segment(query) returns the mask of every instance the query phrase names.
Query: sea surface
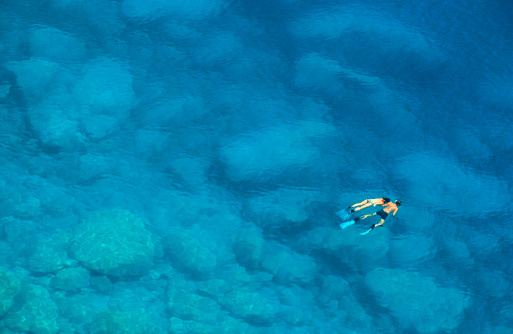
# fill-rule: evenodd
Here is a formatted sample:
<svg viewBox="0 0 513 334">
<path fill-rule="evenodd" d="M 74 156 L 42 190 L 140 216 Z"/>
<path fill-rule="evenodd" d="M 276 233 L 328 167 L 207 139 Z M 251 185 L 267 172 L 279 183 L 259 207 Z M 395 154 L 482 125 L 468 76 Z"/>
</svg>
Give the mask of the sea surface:
<svg viewBox="0 0 513 334">
<path fill-rule="evenodd" d="M 205 0 L 1 0 L 0 13 L 0 333 L 70 334 L 241 333 L 366 334 L 424 333 L 513 334 L 513 236 L 511 232 L 513 172 L 513 2 L 501 0 L 392 1 Z M 341 230 L 337 211 L 364 200 L 382 197 L 403 201 L 395 217 L 366 235 L 359 235 L 380 219 L 373 216 Z M 352 216 L 377 212 L 380 207 L 369 207 Z"/>
</svg>

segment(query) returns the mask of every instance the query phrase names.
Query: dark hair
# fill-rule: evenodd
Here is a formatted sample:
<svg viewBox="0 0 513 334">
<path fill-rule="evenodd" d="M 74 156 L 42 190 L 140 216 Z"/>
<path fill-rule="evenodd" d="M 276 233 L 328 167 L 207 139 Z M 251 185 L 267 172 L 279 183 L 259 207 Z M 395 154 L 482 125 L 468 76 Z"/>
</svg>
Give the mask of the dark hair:
<svg viewBox="0 0 513 334">
<path fill-rule="evenodd" d="M 383 198 L 384 202 L 385 203 L 386 203 L 390 202 L 390 198 L 386 197 Z"/>
<path fill-rule="evenodd" d="M 394 203 L 398 206 L 401 206 L 402 202 L 401 200 L 398 200 Z"/>
</svg>

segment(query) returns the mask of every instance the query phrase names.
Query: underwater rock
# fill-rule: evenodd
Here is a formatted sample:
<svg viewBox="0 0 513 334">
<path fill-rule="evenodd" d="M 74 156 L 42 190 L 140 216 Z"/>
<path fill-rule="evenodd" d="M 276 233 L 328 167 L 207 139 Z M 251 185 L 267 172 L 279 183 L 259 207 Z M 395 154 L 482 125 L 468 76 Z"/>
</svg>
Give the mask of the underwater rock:
<svg viewBox="0 0 513 334">
<path fill-rule="evenodd" d="M 17 85 L 22 89 L 26 99 L 32 102 L 39 102 L 46 99 L 55 92 L 59 92 L 65 86 L 72 87 L 75 77 L 70 73 L 59 63 L 43 59 L 35 58 L 31 58 L 17 62 L 12 62 L 7 65 L 8 69 L 15 73 Z M 31 117 L 31 113 L 29 109 L 29 120 Z M 32 124 L 33 127 L 38 124 Z M 61 100 L 60 102 L 65 102 Z"/>
<path fill-rule="evenodd" d="M 314 203 L 323 202 L 326 200 L 324 195 L 318 191 L 295 189 L 280 189 L 275 191 L 271 191 L 261 196 L 256 196 L 249 199 L 245 213 L 248 218 L 266 231 L 273 230 L 296 230 L 301 229 L 312 214 L 310 208 Z"/>
<path fill-rule="evenodd" d="M 217 267 L 217 262 L 216 255 L 192 235 L 185 233 L 184 234 L 176 233 L 166 238 L 165 243 L 165 247 L 176 263 L 182 269 L 195 275 L 198 277 L 206 277 L 212 273 Z"/>
<path fill-rule="evenodd" d="M 433 239 L 418 234 L 408 233 L 410 234 L 395 237 L 391 239 L 387 255 L 395 267 L 406 268 L 416 268 L 421 266 L 425 262 L 433 259 L 437 251 L 435 243 Z"/>
<path fill-rule="evenodd" d="M 276 282 L 287 285 L 292 283 L 302 285 L 311 283 L 314 279 L 317 272 L 317 266 L 315 261 L 310 256 L 293 252 L 277 245 L 269 242 L 266 246 L 265 256 L 263 257 L 262 266 L 262 270 L 273 275 Z"/>
<path fill-rule="evenodd" d="M 456 288 L 449 288 L 439 287 L 431 278 L 422 276 L 419 274 L 399 269 L 378 268 L 367 274 L 365 278 L 365 283 L 380 305 L 389 309 L 404 330 L 414 329 L 421 333 L 433 333 L 448 332 L 457 328 L 464 317 L 464 310 L 469 304 L 464 293 Z"/>
<path fill-rule="evenodd" d="M 469 249 L 468 245 L 464 242 L 455 238 L 446 237 L 448 238 L 443 241 L 443 246 L 439 252 L 442 256 L 453 269 L 454 267 L 454 262 L 458 263 L 459 266 L 468 267 L 474 266 L 475 262 Z"/>
<path fill-rule="evenodd" d="M 73 35 L 53 27 L 41 26 L 35 26 L 30 32 L 28 38 L 28 42 L 31 53 L 34 57 L 55 61 L 60 63 L 67 62 L 79 61 L 83 60 L 86 54 L 86 48 L 84 43 L 79 39 Z"/>
<path fill-rule="evenodd" d="M 0 85 L 0 99 L 6 98 L 9 93 L 11 89 L 11 85 L 10 84 L 6 84 L 2 83 Z"/>
<path fill-rule="evenodd" d="M 68 250 L 72 237 L 71 233 L 65 232 L 56 233 L 48 237 L 39 239 L 33 252 L 28 261 L 28 269 L 35 273 L 51 273 L 61 269 L 65 266 L 73 261 L 73 260 L 68 257 Z"/>
<path fill-rule="evenodd" d="M 2 269 L 0 269 L 0 317 L 4 315 L 10 309 L 13 304 L 14 297 L 19 293 L 20 289 L 20 283 L 13 273 Z"/>
<path fill-rule="evenodd" d="M 32 102 L 27 111 L 27 117 L 31 128 L 40 143 L 50 148 L 62 150 L 74 150 L 84 145 L 91 139 L 100 139 L 118 129 L 120 124 L 128 118 L 134 97 L 134 92 L 132 86 L 132 76 L 127 66 L 112 59 L 104 58 L 95 59 L 83 66 L 83 72 L 77 74 L 58 63 L 42 59 L 33 58 L 23 61 L 10 63 L 8 67 L 15 73 L 19 85 L 28 101 Z"/>
<path fill-rule="evenodd" d="M 233 245 L 233 250 L 237 260 L 239 264 L 245 267 L 250 269 L 254 269 L 261 265 L 264 252 L 265 241 L 262 234 L 261 230 L 255 227 L 249 227 L 242 230 L 241 231 Z"/>
<path fill-rule="evenodd" d="M 331 124 L 311 121 L 303 121 L 292 124 L 286 124 L 282 126 L 268 128 L 256 133 L 250 133 L 243 137 L 234 139 L 227 145 L 222 148 L 221 154 L 226 163 L 228 176 L 234 181 L 252 180 L 262 174 L 270 176 L 282 173 L 290 169 L 299 169 L 307 167 L 314 161 L 318 161 L 320 154 L 319 148 L 314 145 L 314 139 L 334 135 L 335 129 Z"/>
<path fill-rule="evenodd" d="M 365 221 L 353 225 L 343 230 L 330 228 L 314 228 L 299 240 L 299 247 L 303 252 L 312 253 L 320 253 L 332 257 L 351 270 L 358 271 L 365 273 L 378 267 L 385 261 L 389 246 L 391 233 L 386 226 L 377 228 L 367 235 L 361 236 L 360 234 L 373 223 L 377 223 L 377 217 L 375 221 L 370 221 L 362 227 Z"/>
<path fill-rule="evenodd" d="M 163 334 L 167 332 L 154 324 L 150 315 L 145 313 L 129 311 L 116 311 L 110 312 L 101 312 L 97 314 L 91 326 L 90 333 L 94 334 Z"/>
<path fill-rule="evenodd" d="M 6 327 L 16 332 L 25 332 L 47 334 L 54 334 L 58 332 L 59 328 L 57 320 L 58 316 L 58 309 L 54 302 L 51 298 L 49 292 L 43 287 L 31 284 L 23 287 L 16 299 L 15 303 L 11 309 L 4 317 Z"/>
<path fill-rule="evenodd" d="M 52 287 L 63 290 L 72 291 L 77 291 L 90 285 L 90 279 L 91 279 L 89 271 L 86 269 L 78 267 L 80 268 L 69 268 L 63 269 L 57 272 L 56 276 L 52 278 L 50 283 Z"/>
<path fill-rule="evenodd" d="M 200 21 L 218 13 L 229 3 L 222 0 L 200 0 L 192 2 L 185 0 L 170 1 L 164 0 L 148 0 L 143 2 L 136 0 L 124 0 L 121 8 L 124 15 L 133 20 L 138 20 L 142 22 L 156 20 L 164 17 L 171 16 L 173 21 L 180 20 L 196 20 Z"/>
<path fill-rule="evenodd" d="M 316 298 L 319 306 L 324 310 L 327 315 L 335 316 L 342 320 L 346 327 L 351 328 L 358 332 L 372 333 L 372 318 L 366 311 L 362 305 L 354 295 L 350 284 L 341 277 L 335 276 L 324 276 L 321 287 L 320 286 L 319 294 Z"/>
<path fill-rule="evenodd" d="M 414 153 L 403 157 L 396 165 L 395 171 L 396 175 L 405 180 L 409 195 L 412 201 L 421 201 L 438 211 L 444 211 L 456 216 L 465 216 L 472 219 L 485 216 L 495 212 L 502 212 L 511 203 L 511 196 L 506 182 L 499 178 L 489 175 L 478 173 L 450 157 L 446 157 L 434 152 L 427 151 Z M 486 202 L 487 206 L 485 211 L 476 206 L 469 206 L 467 201 L 459 194 L 475 192 L 475 188 L 481 190 L 473 195 L 474 202 Z M 493 194 L 494 201 L 488 201 Z M 426 198 L 425 193 L 431 194 Z"/>
<path fill-rule="evenodd" d="M 474 279 L 479 282 L 480 292 L 488 297 L 499 298 L 508 298 L 511 294 L 511 283 L 510 276 L 506 273 L 500 270 L 480 269 L 476 269 Z"/>
<path fill-rule="evenodd" d="M 212 325 L 216 325 L 218 315 L 221 311 L 220 306 L 213 300 L 207 297 L 201 296 L 193 292 L 188 291 L 184 289 L 180 289 L 170 288 L 168 292 L 168 299 L 169 297 L 168 308 L 169 312 L 182 320 L 190 320 L 199 322 L 208 323 Z"/>
<path fill-rule="evenodd" d="M 405 23 L 383 12 L 360 6 L 339 6 L 328 10 L 313 11 L 308 15 L 289 23 L 289 31 L 301 44 L 303 48 L 307 46 L 316 50 L 330 50 L 335 55 L 357 66 L 379 70 L 387 69 L 397 75 L 407 76 L 411 74 L 406 70 L 406 66 L 411 71 L 426 71 L 426 68 L 435 69 L 445 62 L 446 56 L 443 51 L 426 36 L 419 32 L 417 27 Z M 322 45 L 317 45 L 322 40 Z M 358 39 L 358 43 L 353 42 Z"/>
<path fill-rule="evenodd" d="M 78 79 L 73 90 L 74 105 L 69 109 L 70 118 L 79 120 L 84 129 L 86 134 L 91 138 L 96 139 L 100 139 L 114 131 L 128 118 L 135 94 L 132 85 L 133 81 L 129 66 L 113 59 L 101 58 L 93 61 L 86 65 L 83 73 Z"/>
<path fill-rule="evenodd" d="M 29 121 L 36 137 L 42 145 L 53 149 L 66 150 L 73 150 L 84 145 L 87 139 L 80 130 L 80 122 L 69 115 L 69 109 L 62 106 L 67 102 L 57 100 L 60 98 L 52 95 L 49 99 L 31 107 L 28 112 Z"/>
<path fill-rule="evenodd" d="M 69 321 L 69 323 L 73 326 L 76 333 L 89 333 L 88 329 L 93 321 L 97 313 L 108 311 L 107 304 L 110 297 L 107 295 L 100 294 L 89 291 L 82 291 L 78 293 L 70 293 L 67 291 L 57 291 L 52 294 L 52 298 L 59 308 L 60 315 Z"/>
<path fill-rule="evenodd" d="M 278 313 L 279 309 L 277 308 L 278 304 L 272 302 L 271 298 L 265 295 L 261 292 L 251 291 L 244 289 L 236 289 L 219 298 L 218 303 L 225 308 L 236 317 L 242 318 L 251 323 L 263 325 L 269 325 Z"/>
<path fill-rule="evenodd" d="M 334 60 L 317 53 L 310 53 L 305 55 L 304 55 L 295 62 L 295 72 L 294 83 L 296 87 L 305 91 L 318 93 L 331 94 L 340 94 L 340 92 L 346 91 L 343 80 L 341 80 L 343 70 L 344 70 L 340 63 Z"/>
<path fill-rule="evenodd" d="M 23 220 L 17 219 L 11 216 L 0 218 L 0 226 L 3 231 L 3 236 L 8 243 L 13 247 L 13 253 L 10 255 L 15 258 L 20 257 L 24 257 L 28 253 L 30 253 L 30 249 L 37 241 L 37 233 L 41 231 L 38 230 L 38 223 L 34 220 Z"/>
<path fill-rule="evenodd" d="M 106 276 L 103 275 L 99 276 L 92 276 L 90 280 L 90 283 L 91 287 L 102 293 L 108 294 L 111 290 L 113 286 L 113 284 L 110 279 Z"/>
<path fill-rule="evenodd" d="M 263 331 L 251 326 L 243 321 L 231 317 L 220 312 L 217 316 L 217 323 L 215 324 L 208 323 L 189 320 L 182 320 L 176 317 L 172 317 L 170 320 L 170 332 L 174 334 L 201 334 L 219 334 L 219 328 L 222 328 L 222 333 L 231 334 L 238 334 L 242 333 L 247 334 L 262 334 L 266 331 Z"/>
<path fill-rule="evenodd" d="M 79 261 L 87 268 L 102 274 L 114 276 L 136 276 L 141 275 L 153 265 L 154 245 L 151 239 L 151 234 L 145 229 L 143 220 L 137 216 L 125 210 L 119 209 L 111 209 L 94 212 L 77 226 L 70 250 L 71 256 Z"/>
</svg>

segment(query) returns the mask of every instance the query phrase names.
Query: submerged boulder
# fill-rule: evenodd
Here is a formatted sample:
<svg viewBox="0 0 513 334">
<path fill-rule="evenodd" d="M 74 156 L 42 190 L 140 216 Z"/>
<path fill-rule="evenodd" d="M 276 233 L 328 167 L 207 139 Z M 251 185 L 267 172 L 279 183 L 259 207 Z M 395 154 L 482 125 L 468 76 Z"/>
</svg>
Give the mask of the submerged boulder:
<svg viewBox="0 0 513 334">
<path fill-rule="evenodd" d="M 138 312 L 126 311 L 115 311 L 113 312 L 101 312 L 97 314 L 91 326 L 90 333 L 95 334 L 157 334 L 164 333 L 164 330 L 155 325 L 150 314 Z"/>
<path fill-rule="evenodd" d="M 269 297 L 263 293 L 246 290 L 233 290 L 217 300 L 221 306 L 226 309 L 234 316 L 246 320 L 248 323 L 262 325 L 269 325 L 280 311 L 277 307 L 277 304 L 273 303 Z"/>
<path fill-rule="evenodd" d="M 4 270 L 0 270 L 0 317 L 4 315 L 10 309 L 13 304 L 13 300 L 20 290 L 20 283 L 16 277 L 11 272 Z"/>
<path fill-rule="evenodd" d="M 242 137 L 235 138 L 221 149 L 221 156 L 226 164 L 227 176 L 233 181 L 251 181 L 260 176 L 275 177 L 284 173 L 311 167 L 311 162 L 320 159 L 321 150 L 314 144 L 318 140 L 328 138 L 335 134 L 335 128 L 328 123 L 307 121 L 291 124 L 286 124 L 276 127 L 267 128 L 255 133 L 249 133 Z"/>
<path fill-rule="evenodd" d="M 249 227 L 242 230 L 237 237 L 233 245 L 233 251 L 239 264 L 247 268 L 254 269 L 261 265 L 264 254 L 265 241 L 262 234 L 261 230 L 253 227 Z"/>
<path fill-rule="evenodd" d="M 166 238 L 166 247 L 169 254 L 173 260 L 176 266 L 187 272 L 192 274 L 197 277 L 207 277 L 214 272 L 217 267 L 217 256 L 199 240 L 189 233 L 183 232 L 178 232 L 173 235 Z"/>
<path fill-rule="evenodd" d="M 61 231 L 48 237 L 43 237 L 39 238 L 31 255 L 28 260 L 28 269 L 34 273 L 53 273 L 63 268 L 71 263 L 71 259 L 69 259 L 67 251 L 69 246 L 69 241 L 71 237 L 70 233 Z"/>
<path fill-rule="evenodd" d="M 71 256 L 79 261 L 87 268 L 102 274 L 114 276 L 139 276 L 153 266 L 154 245 L 151 238 L 151 234 L 145 229 L 143 220 L 137 216 L 125 210 L 119 209 L 96 211 L 77 227 L 70 251 Z"/>
<path fill-rule="evenodd" d="M 413 328 L 420 333 L 431 333 L 450 332 L 458 327 L 463 317 L 465 307 L 469 305 L 464 293 L 458 289 L 439 287 L 431 278 L 400 269 L 394 269 L 378 268 L 367 274 L 365 278 L 365 283 L 381 305 L 389 309 L 398 320 L 402 328 L 406 330 Z"/>
<path fill-rule="evenodd" d="M 57 289 L 65 290 L 70 291 L 78 291 L 83 288 L 86 288 L 90 286 L 90 279 L 91 279 L 89 271 L 86 269 L 78 267 L 79 268 L 69 268 L 63 269 L 57 272 L 56 276 L 51 279 L 51 286 Z"/>
<path fill-rule="evenodd" d="M 36 285 L 28 285 L 23 288 L 10 311 L 4 317 L 6 327 L 15 332 L 25 332 L 47 334 L 53 334 L 59 332 L 58 320 L 58 308 L 51 298 L 49 293 L 44 287 Z"/>
</svg>

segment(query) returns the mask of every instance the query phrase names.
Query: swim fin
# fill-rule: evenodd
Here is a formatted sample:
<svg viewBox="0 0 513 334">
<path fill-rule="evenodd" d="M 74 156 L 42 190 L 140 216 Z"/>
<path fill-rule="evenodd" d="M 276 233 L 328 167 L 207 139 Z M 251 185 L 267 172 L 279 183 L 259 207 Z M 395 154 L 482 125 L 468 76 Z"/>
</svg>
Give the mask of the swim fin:
<svg viewBox="0 0 513 334">
<path fill-rule="evenodd" d="M 361 236 L 366 235 L 369 233 L 374 229 L 370 228 L 364 232 L 363 232 L 359 235 L 363 235 Z"/>
<path fill-rule="evenodd" d="M 343 210 L 339 210 L 336 214 L 342 221 L 345 221 L 349 219 L 351 215 L 350 214 L 347 209 L 341 209 Z"/>
<path fill-rule="evenodd" d="M 343 229 L 347 228 L 349 226 L 353 225 L 355 222 L 355 220 L 350 220 L 352 221 L 345 222 L 340 224 L 340 227 Z"/>
<path fill-rule="evenodd" d="M 364 232 L 363 232 L 359 235 L 366 235 L 372 231 L 375 227 L 374 223 L 369 229 Z"/>
</svg>

